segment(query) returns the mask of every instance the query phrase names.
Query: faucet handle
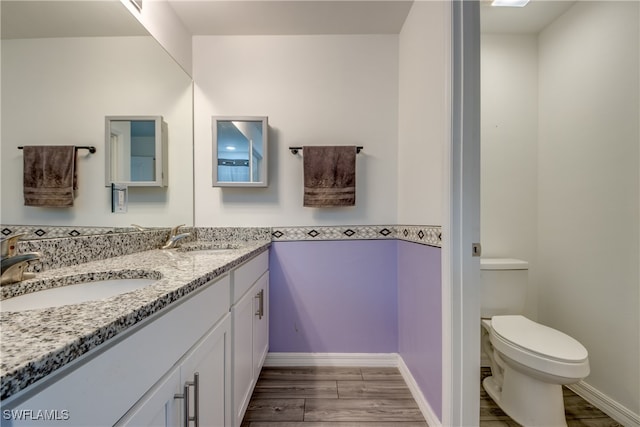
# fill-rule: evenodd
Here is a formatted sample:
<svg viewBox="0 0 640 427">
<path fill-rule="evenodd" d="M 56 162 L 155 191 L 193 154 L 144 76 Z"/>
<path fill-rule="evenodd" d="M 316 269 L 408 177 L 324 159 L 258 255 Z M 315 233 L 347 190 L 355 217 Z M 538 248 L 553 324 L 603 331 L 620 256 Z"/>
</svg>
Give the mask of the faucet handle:
<svg viewBox="0 0 640 427">
<path fill-rule="evenodd" d="M 186 225 L 184 224 L 183 224 L 172 228 L 170 233 L 170 237 L 173 237 L 177 235 L 180 228 Z"/>
<path fill-rule="evenodd" d="M 17 241 L 22 237 L 28 235 L 25 233 L 21 234 L 17 234 L 6 238 L 3 238 L 0 242 L 0 253 L 3 258 L 11 257 L 15 256 L 16 246 Z"/>
</svg>

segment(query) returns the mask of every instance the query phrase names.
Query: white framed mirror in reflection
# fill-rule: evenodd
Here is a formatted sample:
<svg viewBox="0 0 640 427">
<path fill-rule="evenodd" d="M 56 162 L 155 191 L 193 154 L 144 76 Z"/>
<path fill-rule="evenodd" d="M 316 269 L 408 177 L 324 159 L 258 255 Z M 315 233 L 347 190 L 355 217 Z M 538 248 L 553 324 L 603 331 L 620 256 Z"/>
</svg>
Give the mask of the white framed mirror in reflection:
<svg viewBox="0 0 640 427">
<path fill-rule="evenodd" d="M 268 155 L 268 118 L 264 116 L 213 116 L 212 121 L 213 149 L 213 187 L 268 187 L 268 164 L 267 159 Z"/>
<path fill-rule="evenodd" d="M 105 121 L 106 175 L 106 186 L 111 186 L 112 183 L 125 184 L 129 186 L 167 186 L 167 125 L 160 116 L 106 116 Z"/>
</svg>

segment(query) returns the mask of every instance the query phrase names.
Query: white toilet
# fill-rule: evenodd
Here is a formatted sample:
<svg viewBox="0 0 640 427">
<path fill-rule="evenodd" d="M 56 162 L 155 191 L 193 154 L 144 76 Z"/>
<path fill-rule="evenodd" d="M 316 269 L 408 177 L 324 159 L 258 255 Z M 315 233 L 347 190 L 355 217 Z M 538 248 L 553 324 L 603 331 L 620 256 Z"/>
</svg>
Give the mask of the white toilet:
<svg viewBox="0 0 640 427">
<path fill-rule="evenodd" d="M 584 346 L 568 335 L 530 320 L 522 315 L 528 280 L 528 263 L 522 260 L 510 259 L 481 259 L 481 299 L 482 351 L 489 359 L 492 375 L 484 379 L 483 387 L 493 400 L 514 420 L 524 426 L 566 426 L 562 388 L 563 384 L 572 384 L 586 377 L 589 373 L 588 353 Z"/>
</svg>

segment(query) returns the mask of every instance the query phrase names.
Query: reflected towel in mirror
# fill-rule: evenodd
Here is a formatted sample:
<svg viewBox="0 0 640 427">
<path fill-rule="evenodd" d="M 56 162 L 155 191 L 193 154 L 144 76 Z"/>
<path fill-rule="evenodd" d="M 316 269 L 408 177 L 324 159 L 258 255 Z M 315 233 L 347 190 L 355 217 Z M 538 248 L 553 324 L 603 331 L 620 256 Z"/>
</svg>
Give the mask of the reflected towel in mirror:
<svg viewBox="0 0 640 427">
<path fill-rule="evenodd" d="M 53 207 L 73 207 L 75 194 L 77 188 L 76 165 L 76 153 L 75 146 L 25 146 L 23 150 L 24 158 L 23 180 L 24 200 L 24 206 Z"/>
</svg>

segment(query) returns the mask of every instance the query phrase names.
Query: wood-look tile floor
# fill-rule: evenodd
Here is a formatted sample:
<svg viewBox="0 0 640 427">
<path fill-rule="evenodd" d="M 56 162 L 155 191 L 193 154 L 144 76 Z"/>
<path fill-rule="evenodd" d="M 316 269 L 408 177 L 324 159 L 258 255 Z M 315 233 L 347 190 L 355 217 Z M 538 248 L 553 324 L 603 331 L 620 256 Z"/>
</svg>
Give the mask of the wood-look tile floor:
<svg viewBox="0 0 640 427">
<path fill-rule="evenodd" d="M 563 386 L 563 394 L 565 406 L 565 416 L 567 421 L 568 427 L 621 427 L 623 426 L 567 388 Z M 481 385 L 480 400 L 480 427 L 519 427 L 520 425 L 507 416 L 491 398 Z M 490 369 L 483 367 L 481 371 L 481 378 L 483 379 L 490 374 Z"/>
<path fill-rule="evenodd" d="M 325 427 L 329 426 L 342 427 L 427 427 L 426 422 L 401 375 L 396 368 L 322 367 L 302 367 L 274 368 L 264 367 L 261 373 L 242 423 L 242 427 Z"/>
<path fill-rule="evenodd" d="M 241 427 L 428 427 L 398 370 L 394 368 L 289 367 L 285 368 L 263 368 Z M 568 389 L 564 388 L 565 411 L 568 427 L 623 427 L 621 425 Z M 510 419 L 493 401 L 481 386 L 480 397 L 480 427 L 518 427 L 519 424 Z M 489 368 L 482 368 L 481 379 L 490 374 Z"/>
</svg>

